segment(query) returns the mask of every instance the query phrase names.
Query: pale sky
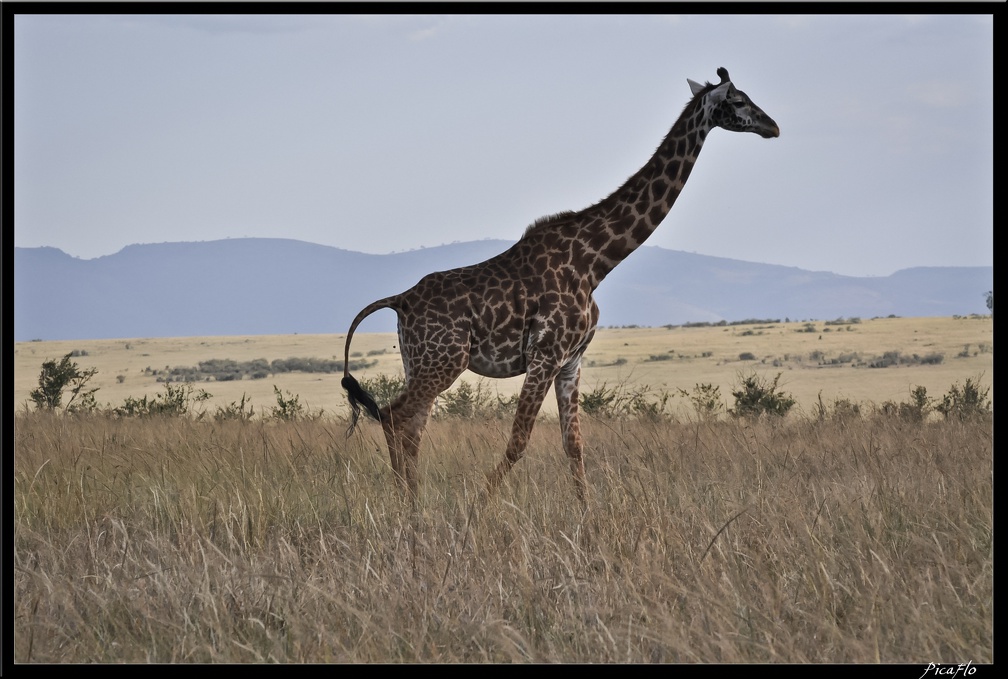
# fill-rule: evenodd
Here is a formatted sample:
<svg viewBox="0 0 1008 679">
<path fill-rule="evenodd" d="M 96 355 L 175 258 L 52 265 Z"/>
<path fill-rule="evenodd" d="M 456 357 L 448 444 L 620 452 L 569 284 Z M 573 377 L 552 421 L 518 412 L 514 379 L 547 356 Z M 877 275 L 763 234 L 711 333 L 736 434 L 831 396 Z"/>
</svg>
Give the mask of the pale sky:
<svg viewBox="0 0 1008 679">
<path fill-rule="evenodd" d="M 854 276 L 885 275 L 912 266 L 989 266 L 993 265 L 993 15 L 373 15 L 18 15 L 14 17 L 14 246 L 53 246 L 82 259 L 112 254 L 131 244 L 251 237 L 289 238 L 370 253 L 385 253 L 487 238 L 515 241 L 538 216 L 584 208 L 608 195 L 648 160 L 691 96 L 687 79 L 717 82 L 716 68 L 726 66 L 734 83 L 780 124 L 778 140 L 714 130 L 676 206 L 646 245 Z"/>
</svg>

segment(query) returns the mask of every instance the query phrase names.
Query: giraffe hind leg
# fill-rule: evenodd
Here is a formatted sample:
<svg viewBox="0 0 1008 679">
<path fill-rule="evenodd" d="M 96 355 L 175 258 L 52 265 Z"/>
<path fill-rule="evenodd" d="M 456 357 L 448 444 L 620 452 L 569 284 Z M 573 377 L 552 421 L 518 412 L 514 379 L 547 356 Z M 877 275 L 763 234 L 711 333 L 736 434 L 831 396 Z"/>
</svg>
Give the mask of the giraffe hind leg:
<svg viewBox="0 0 1008 679">
<path fill-rule="evenodd" d="M 410 376 L 405 389 L 390 405 L 387 413 L 382 413 L 382 421 L 393 469 L 401 486 L 414 501 L 417 490 L 417 469 L 419 449 L 425 428 L 436 398 L 443 391 L 448 388 L 465 369 L 467 356 L 463 353 L 455 355 L 443 355 L 439 362 L 429 355 L 424 365 L 413 366 L 407 371 Z"/>
<path fill-rule="evenodd" d="M 411 407 L 407 400 L 402 398 L 388 408 L 387 413 L 383 413 L 382 422 L 390 456 L 390 460 L 396 480 L 402 490 L 411 500 L 415 501 L 417 492 L 417 465 L 419 449 L 433 400 L 425 407 L 415 404 Z"/>
<path fill-rule="evenodd" d="M 403 464 L 403 448 L 402 441 L 403 435 L 399 430 L 397 419 L 392 414 L 390 405 L 382 409 L 381 422 L 389 452 L 390 460 L 396 482 L 405 493 L 406 489 L 406 479 Z"/>
</svg>

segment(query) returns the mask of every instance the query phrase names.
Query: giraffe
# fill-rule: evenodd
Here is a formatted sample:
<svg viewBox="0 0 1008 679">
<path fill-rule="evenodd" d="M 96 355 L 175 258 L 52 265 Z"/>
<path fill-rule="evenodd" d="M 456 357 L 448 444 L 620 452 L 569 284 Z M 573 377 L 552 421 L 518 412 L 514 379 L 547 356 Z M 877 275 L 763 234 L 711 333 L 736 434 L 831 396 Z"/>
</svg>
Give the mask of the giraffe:
<svg viewBox="0 0 1008 679">
<path fill-rule="evenodd" d="M 523 455 L 540 408 L 552 384 L 555 388 L 563 445 L 582 507 L 587 508 L 582 434 L 579 419 L 579 383 L 582 357 L 594 335 L 600 313 L 592 295 L 605 276 L 645 241 L 666 217 L 686 182 L 708 133 L 715 127 L 773 138 L 779 136 L 779 126 L 731 82 L 726 68 L 718 68 L 719 84 L 701 84 L 687 79 L 693 95 L 652 157 L 613 194 L 578 212 L 567 211 L 535 220 L 512 247 L 483 263 L 428 274 L 409 290 L 374 302 L 362 309 L 351 323 L 345 342 L 345 369 L 341 384 L 348 394 L 351 411 L 350 436 L 363 409 L 382 425 L 394 474 L 404 493 L 416 501 L 417 461 L 421 439 L 436 398 L 467 369 L 485 377 L 504 378 L 525 374 L 504 458 L 487 474 L 486 491 L 491 495 Z M 397 313 L 399 345 L 405 373 L 405 390 L 390 404 L 381 408 L 348 371 L 352 335 L 363 319 L 384 307 Z"/>
</svg>

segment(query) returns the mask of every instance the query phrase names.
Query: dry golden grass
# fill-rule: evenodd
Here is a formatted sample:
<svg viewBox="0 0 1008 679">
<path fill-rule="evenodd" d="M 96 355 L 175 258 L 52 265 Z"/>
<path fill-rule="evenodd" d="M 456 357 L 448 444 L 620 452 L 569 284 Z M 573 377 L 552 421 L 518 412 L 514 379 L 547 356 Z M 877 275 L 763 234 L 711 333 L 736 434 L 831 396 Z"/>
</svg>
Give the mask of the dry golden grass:
<svg viewBox="0 0 1008 679">
<path fill-rule="evenodd" d="M 702 382 L 718 386 L 727 406 L 732 406 L 731 392 L 741 371 L 754 370 L 771 378 L 781 371 L 781 386 L 797 400 L 796 413 L 814 413 L 820 395 L 827 404 L 843 398 L 858 402 L 905 401 L 915 386 L 924 386 L 930 396 L 941 396 L 953 384 L 973 377 L 993 394 L 993 317 L 943 318 L 884 318 L 837 326 L 815 321 L 816 333 L 801 332 L 805 322 L 691 328 L 600 329 L 588 350 L 583 365 L 582 392 L 605 385 L 648 386 L 677 394 Z M 99 387 L 97 398 L 100 404 L 121 405 L 126 397 L 152 397 L 164 389 L 154 376 L 144 374 L 145 368 L 192 366 L 211 359 L 231 359 L 239 361 L 287 359 L 293 357 L 342 360 L 345 335 L 292 335 L 276 336 L 22 342 L 14 347 L 14 410 L 23 410 L 30 390 L 36 387 L 42 362 L 75 351 L 88 353 L 73 359 L 82 368 L 96 367 L 99 371 L 90 385 Z M 348 412 L 340 374 L 285 373 L 261 379 L 199 384 L 214 397 L 204 405 L 211 412 L 247 396 L 259 414 L 276 405 L 273 386 L 300 397 L 301 403 L 340 417 Z M 378 365 L 354 374 L 360 378 L 403 374 L 395 334 L 359 334 L 354 337 L 352 352 Z M 821 365 L 842 356 L 857 354 L 863 362 L 892 351 L 908 356 L 940 353 L 944 358 L 940 364 L 879 368 Z M 488 381 L 504 398 L 520 390 L 521 377 Z M 676 397 L 670 405 L 681 417 L 689 412 L 689 401 Z M 544 405 L 545 412 L 557 412 L 552 395 Z M 460 379 L 473 381 L 479 378 L 468 372 Z M 673 356 L 667 360 L 650 360 L 652 356 Z M 739 360 L 748 351 L 755 360 Z"/>
<path fill-rule="evenodd" d="M 275 404 L 274 384 L 327 416 L 291 422 L 59 416 L 24 408 L 43 361 L 81 350 L 77 365 L 97 368 L 98 401 L 112 405 L 164 390 L 143 368 L 192 365 L 214 358 L 340 357 L 343 336 L 307 336 L 19 343 L 15 345 L 14 556 L 14 655 L 17 662 L 486 662 L 495 661 L 644 662 L 993 662 L 992 417 L 963 422 L 936 417 L 915 424 L 865 406 L 858 417 L 836 410 L 814 418 L 819 403 L 845 399 L 866 405 L 907 401 L 914 386 L 925 386 L 932 399 L 972 377 L 993 396 L 991 318 L 879 319 L 803 333 L 804 323 L 697 328 L 601 330 L 586 357 L 582 390 L 605 384 L 688 390 L 703 382 L 718 385 L 727 406 L 741 370 L 783 375 L 782 386 L 799 404 L 788 419 L 694 422 L 687 399 L 677 398 L 679 412 L 659 421 L 584 419 L 590 511 L 580 513 L 549 401 L 526 454 L 496 498 L 481 506 L 483 475 L 500 459 L 510 428 L 509 420 L 433 420 L 422 448 L 420 498 L 415 510 L 404 506 L 394 485 L 379 427 L 368 421 L 348 440 L 340 375 L 283 374 L 260 380 L 201 384 L 215 396 L 207 411 L 249 396 L 260 414 Z M 380 362 L 359 377 L 401 371 L 394 335 L 360 335 L 353 350 Z M 823 366 L 836 356 L 855 353 L 865 362 L 893 350 L 909 356 L 943 353 L 942 363 L 884 368 Z M 521 379 L 493 383 L 507 396 Z"/>
<path fill-rule="evenodd" d="M 992 419 L 917 423 L 881 416 L 699 423 L 585 420 L 589 512 L 580 513 L 556 426 L 539 424 L 526 454 L 495 499 L 472 512 L 485 473 L 500 457 L 509 422 L 432 421 L 422 452 L 420 497 L 415 512 L 404 506 L 395 490 L 379 428 L 370 422 L 347 441 L 344 420 L 221 422 L 150 418 L 71 417 L 32 412 L 15 416 L 14 491 L 14 655 L 17 662 L 830 662 L 993 662 Z"/>
</svg>

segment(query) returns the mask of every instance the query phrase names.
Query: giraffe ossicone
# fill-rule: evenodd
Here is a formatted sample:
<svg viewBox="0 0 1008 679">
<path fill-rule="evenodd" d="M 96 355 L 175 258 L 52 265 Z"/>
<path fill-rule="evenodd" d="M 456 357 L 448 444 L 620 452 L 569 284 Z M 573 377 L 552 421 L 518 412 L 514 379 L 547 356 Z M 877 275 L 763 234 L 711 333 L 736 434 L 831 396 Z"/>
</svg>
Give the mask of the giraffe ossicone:
<svg viewBox="0 0 1008 679">
<path fill-rule="evenodd" d="M 415 499 L 417 459 L 421 439 L 436 398 L 467 369 L 486 377 L 503 378 L 526 374 L 504 459 L 487 476 L 487 489 L 492 493 L 523 454 L 536 418 L 550 386 L 554 385 L 564 446 L 580 501 L 585 504 L 587 491 L 579 413 L 580 361 L 596 330 L 599 313 L 592 294 L 608 273 L 644 242 L 667 215 L 686 182 L 708 133 L 716 127 L 770 138 L 779 137 L 779 126 L 732 83 L 726 69 L 718 68 L 719 84 L 688 82 L 693 95 L 652 157 L 615 192 L 587 208 L 537 219 L 510 249 L 481 263 L 427 275 L 407 291 L 374 302 L 359 312 L 350 325 L 345 344 L 345 368 L 342 383 L 351 405 L 350 435 L 363 409 L 382 424 L 395 477 L 408 495 Z M 349 372 L 350 341 L 362 319 L 384 307 L 395 310 L 398 320 L 399 345 L 405 372 L 405 389 L 388 406 L 380 407 Z"/>
</svg>

